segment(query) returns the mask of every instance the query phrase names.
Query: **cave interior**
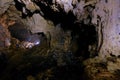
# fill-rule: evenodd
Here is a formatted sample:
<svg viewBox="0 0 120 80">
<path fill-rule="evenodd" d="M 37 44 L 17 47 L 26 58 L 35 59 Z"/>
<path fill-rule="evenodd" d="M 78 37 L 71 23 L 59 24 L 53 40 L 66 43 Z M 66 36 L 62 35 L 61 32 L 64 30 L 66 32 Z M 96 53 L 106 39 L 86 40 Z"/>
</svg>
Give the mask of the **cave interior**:
<svg viewBox="0 0 120 80">
<path fill-rule="evenodd" d="M 0 80 L 119 80 L 120 70 L 115 70 L 114 74 L 108 71 L 109 65 L 108 67 L 107 61 L 104 61 L 98 58 L 99 50 L 100 47 L 98 43 L 99 41 L 99 37 L 98 24 L 96 25 L 92 23 L 92 16 L 91 12 L 95 9 L 95 5 L 93 4 L 94 5 L 89 4 L 89 5 L 83 7 L 83 12 L 79 11 L 75 13 L 75 10 L 80 7 L 78 3 L 82 3 L 82 1 L 82 0 L 73 0 L 74 1 L 77 1 L 72 4 L 73 8 L 73 10 L 69 10 L 69 8 L 65 8 L 63 3 L 60 4 L 56 1 L 55 3 L 51 2 L 55 0 L 28 0 L 28 4 L 26 0 L 8 0 L 8 4 L 7 3 L 5 4 L 6 0 L 4 1 L 0 1 L 2 3 L 10 6 L 8 7 L 2 7 L 6 10 L 2 13 L 0 13 L 0 68 Z M 114 55 L 110 55 L 113 57 L 108 58 L 108 61 L 112 62 L 116 62 L 116 57 Z M 83 0 L 86 2 L 92 2 L 92 0 Z M 0 11 L 2 11 L 2 8 L 1 9 L 2 4 L 0 4 Z M 105 0 L 106 4 L 108 0 Z M 58 1 L 62 1 L 63 0 L 58 0 Z M 70 2 L 71 0 L 70 1 L 66 0 L 66 1 Z"/>
</svg>

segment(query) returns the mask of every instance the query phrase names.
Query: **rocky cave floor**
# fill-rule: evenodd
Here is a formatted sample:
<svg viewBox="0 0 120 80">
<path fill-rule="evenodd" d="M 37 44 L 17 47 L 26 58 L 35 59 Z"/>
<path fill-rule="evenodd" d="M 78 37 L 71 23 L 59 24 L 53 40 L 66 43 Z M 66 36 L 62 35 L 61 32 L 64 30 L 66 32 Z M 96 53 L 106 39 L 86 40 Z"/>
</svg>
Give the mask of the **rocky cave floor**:
<svg viewBox="0 0 120 80">
<path fill-rule="evenodd" d="M 18 47 L 18 44 L 21 44 L 21 42 L 17 39 L 14 38 L 13 36 L 12 37 L 10 31 L 8 29 L 9 26 L 13 25 L 17 19 L 17 23 L 21 22 L 26 23 L 27 20 L 29 25 L 29 20 L 31 21 L 32 19 L 30 18 L 29 19 L 26 19 L 25 18 L 20 16 L 21 15 L 21 12 L 19 10 L 16 9 L 16 7 L 14 5 L 10 5 L 10 6 L 5 13 L 0 16 L 0 80 L 119 80 L 120 79 L 120 70 L 119 70 L 119 67 L 118 70 L 114 70 L 114 67 L 116 69 L 117 67 L 117 62 L 119 62 L 119 59 L 116 58 L 115 56 L 111 56 L 107 58 L 107 60 L 102 60 L 98 57 L 98 55 L 94 53 L 98 53 L 95 51 L 96 46 L 97 36 L 96 35 L 95 27 L 93 25 L 86 25 L 84 23 L 79 23 L 77 24 L 77 22 L 75 24 L 71 24 L 73 19 L 74 20 L 74 17 L 70 15 L 64 15 L 64 16 L 60 14 L 63 14 L 63 13 L 57 14 L 57 15 L 61 15 L 55 18 L 53 18 L 53 16 L 56 16 L 56 14 L 51 17 L 50 17 L 51 15 L 48 15 L 50 20 L 51 19 L 54 23 L 56 20 L 53 20 L 61 17 L 62 20 L 59 21 L 58 19 L 58 22 L 62 22 L 60 24 L 57 24 L 57 27 L 54 26 L 53 28 L 54 28 L 51 33 L 52 33 L 52 36 L 49 43 L 49 35 L 45 34 L 45 36 L 40 44 L 40 45 L 34 46 L 32 48 L 29 49 L 26 49 L 22 47 Z M 10 42 L 11 45 L 9 45 L 9 42 L 6 41 L 6 38 L 9 41 L 9 39 L 12 40 Z M 43 24 L 44 27 L 44 21 L 40 21 L 42 25 Z M 69 26 L 69 27 L 61 27 L 61 26 Z M 35 31 L 32 28 L 33 32 Z M 47 26 L 51 26 L 51 24 Z M 71 25 L 75 27 L 71 27 Z M 49 28 L 45 28 L 45 30 Z M 37 20 L 34 21 L 37 22 Z M 81 27 L 81 26 L 84 26 L 84 27 Z M 30 23 L 32 23 L 33 21 L 31 22 Z M 42 29 L 41 27 L 40 29 Z M 51 23 L 51 22 L 48 22 Z M 56 24 L 57 22 L 55 23 Z M 39 28 L 39 27 L 36 27 Z M 43 30 L 44 33 L 44 30 Z M 113 63 L 116 63 L 116 64 Z"/>
</svg>

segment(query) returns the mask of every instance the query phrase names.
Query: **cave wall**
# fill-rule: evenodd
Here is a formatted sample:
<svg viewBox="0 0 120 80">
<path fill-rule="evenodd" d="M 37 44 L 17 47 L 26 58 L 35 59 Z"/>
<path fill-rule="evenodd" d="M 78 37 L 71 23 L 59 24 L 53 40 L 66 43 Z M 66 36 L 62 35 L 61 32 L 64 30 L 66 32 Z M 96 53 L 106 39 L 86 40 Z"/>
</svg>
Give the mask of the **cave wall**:
<svg viewBox="0 0 120 80">
<path fill-rule="evenodd" d="M 12 0 L 1 0 L 0 3 L 0 12 L 1 10 L 0 15 L 4 13 L 9 7 L 11 4 L 14 4 L 14 1 Z"/>
<path fill-rule="evenodd" d="M 13 18 L 13 16 L 20 21 L 25 24 L 29 26 L 28 29 L 30 29 L 32 33 L 44 32 L 46 34 L 49 32 L 51 32 L 52 36 L 53 36 L 55 28 L 53 28 L 59 24 L 64 23 L 70 24 L 68 23 L 67 22 L 67 18 L 65 22 L 64 19 L 64 15 L 67 15 L 72 14 L 73 18 L 74 16 L 73 21 L 71 18 L 71 22 L 80 24 L 82 23 L 88 25 L 88 24 L 92 24 L 97 27 L 96 28 L 96 29 L 98 36 L 97 52 L 99 52 L 101 57 L 103 55 L 113 54 L 117 56 L 119 56 L 119 16 L 119 12 L 120 12 L 119 8 L 119 4 L 120 2 L 117 0 L 113 1 L 103 0 L 50 0 L 52 1 L 44 0 L 32 0 L 34 1 L 28 0 L 29 1 L 23 0 L 10 0 L 4 1 L 2 0 L 0 5 L 1 9 L 4 7 L 4 10 L 1 10 L 2 11 L 0 14 L 6 13 L 10 15 L 7 16 L 11 17 L 12 20 Z M 11 5 L 15 5 L 16 10 L 15 10 L 12 8 L 14 10 L 14 14 L 9 14 L 11 10 L 6 11 L 8 10 Z M 15 15 L 19 15 L 19 17 L 17 16 Z M 20 17 L 21 15 L 22 17 L 22 18 Z M 43 27 L 38 27 L 41 26 Z M 69 26 L 68 24 L 67 26 Z M 63 27 L 65 27 L 64 25 Z"/>
<path fill-rule="evenodd" d="M 107 56 L 112 55 L 119 56 L 120 49 L 118 48 L 120 47 L 119 44 L 119 25 L 120 27 L 119 22 L 120 22 L 119 20 L 120 6 L 120 2 L 119 0 L 111 1 L 113 0 L 106 1 L 108 0 L 102 0 L 97 3 L 95 8 L 93 12 L 93 16 L 92 23 L 96 24 L 97 26 L 98 24 L 98 33 L 99 39 L 98 46 L 100 50 L 100 56 Z"/>
</svg>

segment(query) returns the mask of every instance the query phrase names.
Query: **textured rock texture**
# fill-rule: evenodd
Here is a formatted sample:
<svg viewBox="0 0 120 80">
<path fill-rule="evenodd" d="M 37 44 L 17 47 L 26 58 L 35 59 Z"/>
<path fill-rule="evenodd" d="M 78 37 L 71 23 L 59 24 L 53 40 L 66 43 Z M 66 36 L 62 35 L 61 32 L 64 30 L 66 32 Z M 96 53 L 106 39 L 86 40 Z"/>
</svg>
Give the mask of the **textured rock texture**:
<svg viewBox="0 0 120 80">
<path fill-rule="evenodd" d="M 101 40 L 98 40 L 102 42 L 102 44 L 100 52 L 100 56 L 104 56 L 106 55 L 108 56 L 110 54 L 117 56 L 119 56 L 120 55 L 119 51 L 120 52 L 119 46 L 120 48 L 119 42 L 120 38 L 119 37 L 119 31 L 120 23 L 119 25 L 120 21 L 119 19 L 120 11 L 120 1 L 118 0 L 116 0 L 114 1 L 111 0 L 107 2 L 103 1 L 100 1 L 96 6 L 97 11 L 96 9 L 94 16 L 96 13 L 98 17 L 99 16 L 100 19 L 98 20 L 100 21 L 99 24 L 99 30 L 100 30 L 102 31 L 99 31 L 99 36 L 101 33 Z M 97 7 L 98 5 L 98 9 Z M 101 26 L 101 29 L 100 28 Z"/>
<path fill-rule="evenodd" d="M 1 24 L 0 27 L 0 47 L 3 47 L 10 46 L 11 42 L 10 44 L 10 35 L 7 31 L 7 29 L 2 26 Z"/>
<path fill-rule="evenodd" d="M 1 0 L 0 3 L 0 15 L 4 13 L 9 7 L 11 4 L 14 4 L 14 1 L 12 0 Z"/>
</svg>

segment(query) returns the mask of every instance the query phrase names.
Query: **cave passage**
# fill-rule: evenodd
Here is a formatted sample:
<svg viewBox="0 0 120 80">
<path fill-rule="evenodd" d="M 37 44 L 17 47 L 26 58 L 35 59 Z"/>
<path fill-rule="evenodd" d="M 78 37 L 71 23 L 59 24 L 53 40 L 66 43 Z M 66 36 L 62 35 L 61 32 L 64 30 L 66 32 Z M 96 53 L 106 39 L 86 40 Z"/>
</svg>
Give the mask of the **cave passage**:
<svg viewBox="0 0 120 80">
<path fill-rule="evenodd" d="M 41 14 L 39 10 L 32 12 L 30 10 L 26 9 L 26 15 L 23 11 L 23 7 L 27 7 L 16 0 L 13 0 L 15 1 L 15 5 L 11 5 L 11 7 L 3 14 L 0 19 L 3 19 L 4 22 L 14 21 L 9 23 L 11 25 L 4 26 L 5 23 L 0 22 L 3 26 L 9 32 L 11 45 L 9 47 L 5 47 L 1 49 L 0 50 L 0 80 L 89 80 L 87 75 L 85 73 L 85 67 L 83 63 L 83 61 L 96 56 L 97 55 L 96 51 L 97 43 L 97 32 L 95 27 L 91 22 L 91 18 L 89 15 L 88 20 L 89 24 L 85 24 L 84 20 L 79 21 L 78 23 L 77 19 L 71 11 L 67 13 L 63 10 L 61 8 L 59 12 L 57 12 L 53 11 L 50 7 L 40 3 L 35 3 L 40 7 L 43 14 Z M 39 42 L 39 45 L 35 46 L 35 41 Z M 7 19 L 5 19 L 2 16 L 7 16 Z M 0 38 L 4 40 L 3 36 L 0 36 Z M 47 2 L 50 3 L 50 0 Z M 48 32 L 49 34 L 46 33 Z"/>
</svg>

